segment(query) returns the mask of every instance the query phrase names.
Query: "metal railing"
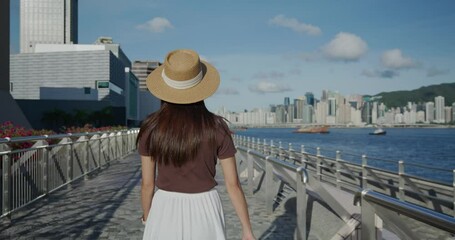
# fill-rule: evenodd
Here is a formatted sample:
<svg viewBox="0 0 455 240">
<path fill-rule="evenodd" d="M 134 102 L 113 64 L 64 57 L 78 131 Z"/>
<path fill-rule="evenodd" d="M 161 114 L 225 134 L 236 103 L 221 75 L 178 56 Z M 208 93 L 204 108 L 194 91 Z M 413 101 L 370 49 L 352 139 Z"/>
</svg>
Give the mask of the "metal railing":
<svg viewBox="0 0 455 240">
<path fill-rule="evenodd" d="M 288 150 L 280 146 L 275 146 L 271 140 L 270 144 L 258 139 L 243 137 L 234 135 L 234 139 L 241 159 L 247 162 L 248 188 L 251 193 L 253 186 L 254 168 L 265 173 L 266 181 L 266 209 L 270 214 L 271 210 L 270 204 L 278 197 L 269 192 L 270 187 L 269 178 L 274 175 L 297 191 L 297 189 L 305 189 L 305 186 L 301 187 L 295 186 L 299 181 L 280 169 L 291 169 L 295 172 L 305 170 L 306 179 L 302 182 L 316 192 L 345 222 L 346 226 L 336 234 L 346 237 L 350 234 L 355 235 L 356 229 L 360 228 L 360 223 L 354 213 L 345 205 L 350 203 L 342 203 L 328 191 L 326 185 L 338 191 L 345 192 L 351 194 L 351 206 L 354 195 L 365 188 L 383 194 L 391 199 L 411 205 L 419 205 L 434 213 L 449 216 L 454 216 L 455 187 L 447 184 L 411 175 L 404 172 L 404 164 L 401 160 L 398 164 L 399 171 L 395 172 L 368 165 L 368 160 L 365 155 L 361 157 L 361 165 L 341 159 L 341 152 L 336 150 L 335 157 L 322 156 L 320 148 L 316 148 L 314 154 L 306 152 L 303 145 L 300 152 L 295 151 L 290 143 Z M 307 239 L 302 234 L 298 239 Z M 297 228 L 304 229 L 300 224 Z M 303 201 L 301 205 L 305 206 Z"/>
<path fill-rule="evenodd" d="M 0 170 L 1 178 L 0 187 L 1 217 L 9 216 L 15 211 L 78 179 L 85 176 L 107 164 L 111 161 L 124 156 L 136 149 L 136 137 L 139 130 L 126 130 L 122 131 L 81 133 L 75 134 L 67 134 L 9 138 L 0 139 Z M 21 144 L 24 148 L 19 147 Z"/>
<path fill-rule="evenodd" d="M 355 202 L 361 202 L 362 235 L 362 239 L 382 239 L 381 233 L 382 232 L 375 227 L 376 216 L 378 216 L 382 219 L 387 219 L 389 227 L 397 230 L 393 232 L 401 239 L 428 239 L 428 236 L 423 236 L 410 229 L 419 228 L 415 223 L 410 223 L 410 221 L 404 221 L 402 217 L 407 217 L 416 220 L 419 224 L 421 229 L 423 224 L 436 228 L 438 231 L 433 231 L 429 234 L 432 239 L 448 239 L 455 234 L 455 218 L 412 204 L 404 202 L 399 200 L 371 190 L 364 190 L 355 195 Z M 413 224 L 413 226 L 408 225 Z"/>
</svg>

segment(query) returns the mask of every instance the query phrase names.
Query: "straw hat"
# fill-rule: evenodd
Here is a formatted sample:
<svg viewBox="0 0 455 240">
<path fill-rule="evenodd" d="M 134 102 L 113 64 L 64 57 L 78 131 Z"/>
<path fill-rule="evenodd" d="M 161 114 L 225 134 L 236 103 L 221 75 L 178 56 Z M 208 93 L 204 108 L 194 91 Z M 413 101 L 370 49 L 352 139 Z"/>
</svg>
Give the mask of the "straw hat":
<svg viewBox="0 0 455 240">
<path fill-rule="evenodd" d="M 146 84 L 150 92 L 158 98 L 171 103 L 184 104 L 194 103 L 205 99 L 214 94 L 218 87 L 220 82 L 219 73 L 213 66 L 206 62 L 199 59 L 199 55 L 195 51 L 186 49 L 180 49 L 169 52 L 164 60 L 164 64 L 160 66 L 153 71 L 149 75 L 146 80 Z"/>
</svg>

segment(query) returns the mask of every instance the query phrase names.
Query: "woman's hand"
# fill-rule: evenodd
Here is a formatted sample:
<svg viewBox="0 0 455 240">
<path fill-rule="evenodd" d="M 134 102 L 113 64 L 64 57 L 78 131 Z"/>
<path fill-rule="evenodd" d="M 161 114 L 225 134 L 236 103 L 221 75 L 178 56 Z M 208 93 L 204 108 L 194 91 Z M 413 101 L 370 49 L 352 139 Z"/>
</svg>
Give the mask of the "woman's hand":
<svg viewBox="0 0 455 240">
<path fill-rule="evenodd" d="M 256 239 L 252 233 L 251 232 L 247 233 L 244 232 L 242 238 L 242 240 L 256 240 Z"/>
</svg>

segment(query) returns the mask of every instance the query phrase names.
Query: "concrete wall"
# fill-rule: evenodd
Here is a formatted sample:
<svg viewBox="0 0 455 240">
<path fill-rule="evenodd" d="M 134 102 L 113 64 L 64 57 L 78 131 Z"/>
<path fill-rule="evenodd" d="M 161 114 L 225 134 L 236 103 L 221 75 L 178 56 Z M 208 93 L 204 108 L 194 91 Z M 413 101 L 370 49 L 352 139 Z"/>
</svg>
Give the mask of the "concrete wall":
<svg viewBox="0 0 455 240">
<path fill-rule="evenodd" d="M 15 99 L 65 99 L 82 100 L 93 99 L 92 94 L 98 93 L 97 100 L 111 100 L 114 106 L 124 106 L 124 97 L 108 89 L 97 89 L 96 86 L 97 81 L 110 81 L 119 87 L 124 89 L 125 84 L 124 77 L 124 66 L 110 51 L 105 50 L 101 51 L 61 52 L 48 52 L 11 55 L 11 81 L 13 84 L 13 89 L 12 94 Z M 84 88 L 91 88 L 90 93 L 86 93 Z M 60 98 L 64 93 L 65 97 Z"/>
</svg>

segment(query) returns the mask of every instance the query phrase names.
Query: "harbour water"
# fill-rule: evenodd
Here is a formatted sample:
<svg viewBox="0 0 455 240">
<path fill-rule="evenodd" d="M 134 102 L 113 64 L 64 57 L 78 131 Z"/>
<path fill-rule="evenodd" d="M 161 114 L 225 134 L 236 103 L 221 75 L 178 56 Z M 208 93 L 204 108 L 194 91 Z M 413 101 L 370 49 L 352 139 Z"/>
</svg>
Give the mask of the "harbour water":
<svg viewBox="0 0 455 240">
<path fill-rule="evenodd" d="M 288 128 L 250 128 L 244 131 L 239 131 L 235 133 L 237 135 L 251 137 L 256 139 L 260 139 L 261 143 L 265 140 L 268 145 L 272 139 L 274 145 L 278 145 L 281 140 L 282 147 L 287 149 L 290 142 L 296 151 L 300 151 L 301 145 L 304 145 L 306 152 L 312 153 L 316 153 L 316 147 L 320 147 L 322 156 L 334 157 L 337 150 L 341 151 L 341 158 L 353 162 L 360 164 L 362 159 L 361 157 L 364 153 L 367 157 L 369 165 L 393 171 L 398 173 L 398 161 L 405 161 L 405 172 L 414 175 L 451 185 L 454 180 L 455 158 L 455 128 L 386 128 L 387 134 L 383 136 L 368 135 L 375 129 L 369 128 L 331 128 L 329 134 L 303 134 L 293 133 L 294 129 Z"/>
</svg>

